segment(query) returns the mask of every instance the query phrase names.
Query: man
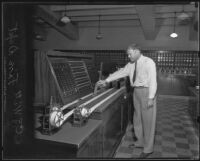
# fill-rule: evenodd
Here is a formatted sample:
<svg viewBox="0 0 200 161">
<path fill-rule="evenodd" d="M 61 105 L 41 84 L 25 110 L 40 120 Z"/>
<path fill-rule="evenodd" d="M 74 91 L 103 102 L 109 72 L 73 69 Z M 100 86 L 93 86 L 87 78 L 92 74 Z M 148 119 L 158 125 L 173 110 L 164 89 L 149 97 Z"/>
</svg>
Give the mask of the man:
<svg viewBox="0 0 200 161">
<path fill-rule="evenodd" d="M 134 111 L 133 122 L 134 130 L 137 141 L 134 142 L 134 144 L 130 145 L 136 148 L 143 148 L 143 152 L 140 154 L 140 158 L 146 158 L 153 152 L 154 138 L 155 134 L 156 116 L 156 93 L 157 89 L 156 70 L 156 66 L 153 60 L 150 58 L 142 55 L 140 47 L 132 43 L 127 49 L 127 54 L 130 60 L 130 62 L 123 68 L 117 71 L 110 75 L 107 79 L 98 81 L 97 83 L 104 86 L 108 83 L 123 77 L 129 76 L 130 82 L 132 87 L 134 87 L 133 94 Z"/>
</svg>

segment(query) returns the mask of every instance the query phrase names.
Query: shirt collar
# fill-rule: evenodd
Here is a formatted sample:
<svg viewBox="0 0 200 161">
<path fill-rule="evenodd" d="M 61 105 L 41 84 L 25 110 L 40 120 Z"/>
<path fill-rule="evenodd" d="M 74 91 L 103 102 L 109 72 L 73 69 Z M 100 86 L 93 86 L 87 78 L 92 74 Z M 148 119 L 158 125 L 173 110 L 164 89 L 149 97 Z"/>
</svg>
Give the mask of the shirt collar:
<svg viewBox="0 0 200 161">
<path fill-rule="evenodd" d="M 139 62 L 143 62 L 142 61 L 144 57 L 142 54 L 141 55 L 137 61 L 137 63 Z"/>
</svg>

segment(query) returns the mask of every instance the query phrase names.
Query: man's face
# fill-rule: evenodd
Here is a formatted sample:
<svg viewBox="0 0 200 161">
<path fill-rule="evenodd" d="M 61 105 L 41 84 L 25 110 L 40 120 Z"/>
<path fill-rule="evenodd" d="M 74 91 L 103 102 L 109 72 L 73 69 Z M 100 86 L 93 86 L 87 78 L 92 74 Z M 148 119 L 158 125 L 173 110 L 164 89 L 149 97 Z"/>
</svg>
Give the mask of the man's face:
<svg viewBox="0 0 200 161">
<path fill-rule="evenodd" d="M 131 48 L 127 49 L 127 53 L 128 57 L 132 63 L 136 61 L 138 58 L 140 54 L 140 51 L 136 49 L 132 50 L 134 49 Z"/>
</svg>

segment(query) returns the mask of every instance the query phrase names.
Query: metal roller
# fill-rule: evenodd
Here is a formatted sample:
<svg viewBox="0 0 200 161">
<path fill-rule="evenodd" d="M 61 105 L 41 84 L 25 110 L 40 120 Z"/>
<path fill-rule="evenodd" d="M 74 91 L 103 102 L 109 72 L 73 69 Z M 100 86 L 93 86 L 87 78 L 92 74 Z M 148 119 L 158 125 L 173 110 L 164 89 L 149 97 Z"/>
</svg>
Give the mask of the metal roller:
<svg viewBox="0 0 200 161">
<path fill-rule="evenodd" d="M 64 120 L 64 116 L 62 112 L 63 111 L 54 111 L 50 113 L 50 119 L 49 117 L 50 124 L 54 127 L 58 128 L 59 127 L 63 124 Z"/>
<path fill-rule="evenodd" d="M 63 110 L 78 102 L 79 100 L 74 101 L 74 102 L 64 106 L 60 108 L 56 107 L 53 107 L 50 114 L 50 123 L 53 127 L 57 127 L 57 128 L 61 126 L 65 121 L 66 120 L 73 114 L 75 113 L 73 112 L 79 113 L 84 117 L 88 117 L 91 113 L 86 107 L 85 109 L 86 105 L 102 96 L 103 95 L 107 93 L 113 89 L 113 88 L 110 89 L 102 93 L 88 101 L 82 104 L 76 108 L 70 111 L 65 114 L 63 114 Z M 90 94 L 88 95 L 87 96 L 88 97 L 92 95 Z M 85 99 L 86 97 L 86 96 L 84 97 Z"/>
</svg>

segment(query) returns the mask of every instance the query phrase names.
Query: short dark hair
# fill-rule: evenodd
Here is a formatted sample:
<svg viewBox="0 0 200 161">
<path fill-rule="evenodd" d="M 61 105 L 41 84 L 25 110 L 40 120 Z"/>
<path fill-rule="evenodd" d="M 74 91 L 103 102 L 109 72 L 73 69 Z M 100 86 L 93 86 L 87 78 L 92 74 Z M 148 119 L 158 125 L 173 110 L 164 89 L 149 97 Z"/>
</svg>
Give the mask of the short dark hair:
<svg viewBox="0 0 200 161">
<path fill-rule="evenodd" d="M 135 44 L 130 44 L 127 49 L 131 48 L 131 49 L 135 50 L 136 49 L 140 51 L 141 51 L 141 47 L 139 45 Z"/>
</svg>

